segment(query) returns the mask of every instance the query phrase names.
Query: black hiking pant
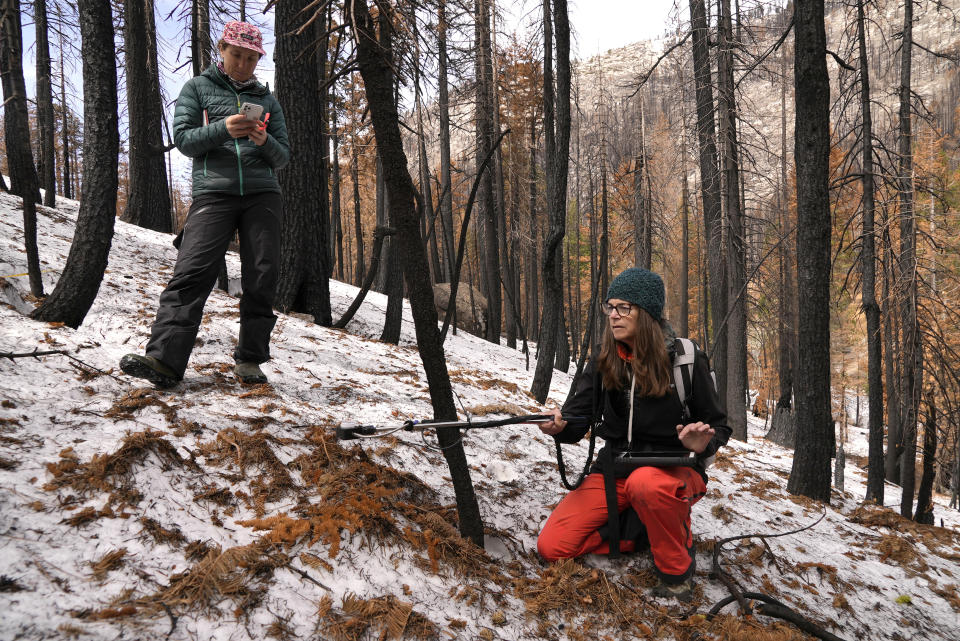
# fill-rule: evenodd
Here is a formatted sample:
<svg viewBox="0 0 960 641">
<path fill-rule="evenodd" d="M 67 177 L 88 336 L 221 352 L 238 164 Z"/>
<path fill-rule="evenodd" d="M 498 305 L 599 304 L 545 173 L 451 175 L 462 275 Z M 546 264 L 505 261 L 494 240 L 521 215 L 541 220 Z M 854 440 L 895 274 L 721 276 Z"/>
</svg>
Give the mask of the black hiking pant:
<svg viewBox="0 0 960 641">
<path fill-rule="evenodd" d="M 195 342 L 205 303 L 218 277 L 222 258 L 236 230 L 239 236 L 241 265 L 240 331 L 238 344 L 233 354 L 235 361 L 261 363 L 269 360 L 269 338 L 276 321 L 272 306 L 278 279 L 281 235 L 282 197 L 280 193 L 269 192 L 243 196 L 216 194 L 199 195 L 193 200 L 183 232 L 173 276 L 160 298 L 158 311 L 146 349 L 146 355 L 156 358 L 183 376 Z"/>
</svg>

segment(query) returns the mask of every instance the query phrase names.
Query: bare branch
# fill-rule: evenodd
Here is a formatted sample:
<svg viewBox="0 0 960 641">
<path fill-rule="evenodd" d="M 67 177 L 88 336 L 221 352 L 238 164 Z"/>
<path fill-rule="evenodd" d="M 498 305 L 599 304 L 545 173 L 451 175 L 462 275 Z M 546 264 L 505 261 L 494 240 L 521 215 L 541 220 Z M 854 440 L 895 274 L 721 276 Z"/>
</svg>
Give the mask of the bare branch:
<svg viewBox="0 0 960 641">
<path fill-rule="evenodd" d="M 960 62 L 960 57 L 955 53 L 946 53 L 934 51 L 922 45 L 914 40 L 913 42 L 913 46 L 935 57 L 948 60 L 956 64 Z"/>
<path fill-rule="evenodd" d="M 857 69 L 849 64 L 845 61 L 837 54 L 833 50 L 827 49 L 827 53 L 831 55 L 838 65 L 845 69 L 856 73 Z"/>
<path fill-rule="evenodd" d="M 647 81 L 662 61 L 672 53 L 676 49 L 686 43 L 692 32 L 688 31 L 683 38 L 668 49 L 655 61 L 651 68 L 641 75 L 637 85 L 633 92 L 629 96 L 630 99 L 637 94 Z"/>
</svg>

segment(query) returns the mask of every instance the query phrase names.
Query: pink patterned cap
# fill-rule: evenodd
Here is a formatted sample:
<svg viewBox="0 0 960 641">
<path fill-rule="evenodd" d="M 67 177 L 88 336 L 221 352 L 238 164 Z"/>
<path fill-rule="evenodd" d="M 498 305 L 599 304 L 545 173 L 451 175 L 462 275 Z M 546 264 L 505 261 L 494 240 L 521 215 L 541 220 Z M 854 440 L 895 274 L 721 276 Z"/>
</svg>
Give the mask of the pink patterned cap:
<svg viewBox="0 0 960 641">
<path fill-rule="evenodd" d="M 222 37 L 224 43 L 255 51 L 262 55 L 266 53 L 262 46 L 262 36 L 258 28 L 250 23 L 235 21 L 230 21 L 225 25 Z"/>
</svg>

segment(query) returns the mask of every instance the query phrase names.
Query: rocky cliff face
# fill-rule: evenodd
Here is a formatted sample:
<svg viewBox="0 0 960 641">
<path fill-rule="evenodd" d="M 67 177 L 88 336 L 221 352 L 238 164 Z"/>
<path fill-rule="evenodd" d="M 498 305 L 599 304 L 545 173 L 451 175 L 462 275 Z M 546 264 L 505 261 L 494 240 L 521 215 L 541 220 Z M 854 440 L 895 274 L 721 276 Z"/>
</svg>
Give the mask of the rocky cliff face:
<svg viewBox="0 0 960 641">
<path fill-rule="evenodd" d="M 682 122 L 686 121 L 684 136 L 693 151 L 693 76 L 688 41 L 665 55 L 688 31 L 686 22 L 664 37 L 616 48 L 574 64 L 574 130 L 579 126 L 582 151 L 592 153 L 604 146 L 613 166 L 637 153 L 643 99 L 643 121 L 649 131 L 654 123 L 667 124 L 674 138 L 680 139 Z M 780 47 L 774 48 L 792 19 L 792 2 L 783 7 L 758 7 L 747 10 L 739 28 L 741 47 L 736 62 L 737 101 L 739 113 L 739 139 L 742 144 L 745 197 L 748 210 L 770 200 L 777 191 L 782 156 L 792 165 L 793 109 L 792 53 L 793 37 L 791 33 Z M 880 0 L 880 10 L 868 9 L 868 48 L 876 135 L 893 145 L 895 140 L 897 91 L 899 80 L 899 33 L 902 28 L 902 1 Z M 840 2 L 827 2 L 828 47 L 837 57 L 827 57 L 831 77 L 834 131 L 841 138 L 859 124 L 855 9 Z M 943 133 L 954 134 L 955 126 L 954 108 L 960 95 L 955 62 L 948 57 L 937 56 L 918 48 L 914 57 L 913 82 L 919 111 L 928 111 Z M 921 3 L 916 10 L 915 42 L 927 50 L 955 57 L 960 51 L 960 0 Z M 475 143 L 470 96 L 468 91 L 451 107 L 453 159 L 469 173 L 473 163 Z M 435 110 L 431 108 L 426 125 L 431 168 L 439 159 Z M 781 147 L 781 89 L 785 82 L 786 150 Z M 407 155 L 416 166 L 417 152 L 411 137 Z M 854 69 L 844 70 L 838 59 Z M 695 178 L 691 154 L 691 180 Z"/>
</svg>

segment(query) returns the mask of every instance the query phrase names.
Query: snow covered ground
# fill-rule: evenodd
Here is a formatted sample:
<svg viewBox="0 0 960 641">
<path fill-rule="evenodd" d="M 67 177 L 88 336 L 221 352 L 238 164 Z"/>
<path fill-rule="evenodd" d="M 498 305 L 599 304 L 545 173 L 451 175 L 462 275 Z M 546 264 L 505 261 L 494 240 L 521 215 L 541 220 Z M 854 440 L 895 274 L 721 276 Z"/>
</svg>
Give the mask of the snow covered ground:
<svg viewBox="0 0 960 641">
<path fill-rule="evenodd" d="M 357 444 L 336 441 L 332 432 L 341 421 L 393 425 L 432 415 L 408 309 L 399 347 L 378 342 L 386 299 L 372 292 L 346 331 L 321 328 L 294 316 L 281 316 L 274 331 L 268 386 L 243 387 L 230 372 L 238 325 L 237 300 L 219 291 L 211 296 L 186 381 L 173 390 L 155 390 L 122 374 L 116 365 L 123 353 L 143 351 L 159 295 L 176 260 L 170 237 L 117 222 L 109 267 L 96 302 L 79 330 L 30 320 L 20 200 L 0 193 L 0 353 L 60 349 L 70 354 L 0 361 L 0 639 L 388 639 L 809 639 L 779 618 L 739 616 L 734 603 L 710 622 L 701 615 L 730 593 L 709 574 L 714 540 L 745 534 L 778 534 L 808 526 L 824 515 L 823 506 L 785 493 L 792 453 L 762 439 L 762 424 L 751 419 L 751 439 L 725 448 L 712 471 L 707 496 L 693 509 L 698 548 L 697 599 L 689 606 L 647 596 L 654 579 L 649 554 L 546 565 L 535 556 L 535 536 L 561 495 L 553 443 L 531 425 L 470 431 L 463 441 L 487 530 L 486 551 L 465 544 L 455 536 L 454 498 L 446 464 L 432 437 L 406 432 Z M 919 527 L 888 510 L 861 506 L 865 473 L 849 463 L 845 493 L 835 493 L 822 521 L 807 530 L 779 538 L 738 540 L 723 547 L 722 566 L 742 590 L 774 596 L 843 639 L 956 640 L 960 634 L 960 515 L 937 496 L 936 527 Z M 527 394 L 533 373 L 522 354 L 460 333 L 445 343 L 448 368 L 461 406 L 475 418 L 537 412 L 542 408 Z M 72 238 L 77 203 L 60 199 L 59 210 L 39 209 L 40 250 L 47 293 L 53 290 Z M 357 289 L 331 280 L 334 317 L 345 311 Z M 556 372 L 550 399 L 562 403 L 571 377 Z M 569 470 L 582 465 L 586 447 L 565 447 Z M 897 487 L 886 486 L 887 506 L 899 503 Z M 238 275 L 239 259 L 231 254 L 227 269 Z"/>
</svg>

